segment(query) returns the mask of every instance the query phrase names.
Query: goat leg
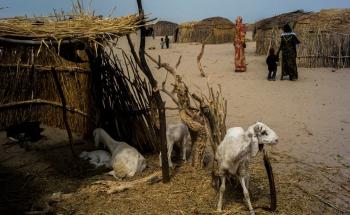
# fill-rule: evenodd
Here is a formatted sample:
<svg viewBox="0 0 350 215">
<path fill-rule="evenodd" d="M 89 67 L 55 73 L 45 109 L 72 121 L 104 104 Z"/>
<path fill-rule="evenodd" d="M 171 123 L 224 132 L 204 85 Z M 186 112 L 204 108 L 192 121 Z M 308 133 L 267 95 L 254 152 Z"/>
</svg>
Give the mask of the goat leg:
<svg viewBox="0 0 350 215">
<path fill-rule="evenodd" d="M 255 213 L 251 204 L 251 203 L 248 190 L 246 186 L 245 181 L 246 180 L 245 177 L 241 177 L 240 175 L 239 180 L 243 189 L 244 197 L 246 202 L 247 202 L 249 210 L 251 215 L 255 215 Z"/>
<path fill-rule="evenodd" d="M 225 176 L 221 176 L 220 178 L 221 180 L 221 184 L 219 192 L 219 199 L 217 209 L 218 211 L 222 211 L 223 201 L 223 197 L 225 190 L 226 177 Z"/>
<path fill-rule="evenodd" d="M 186 153 L 187 149 L 186 151 L 186 145 L 187 139 L 185 138 L 183 138 L 182 143 L 182 161 L 183 159 L 184 163 L 187 163 L 187 158 Z"/>
<path fill-rule="evenodd" d="M 172 141 L 167 140 L 168 142 L 168 153 L 167 151 L 168 155 L 168 159 L 169 167 L 171 167 L 172 169 L 173 165 L 171 158 L 172 153 L 173 149 L 174 142 Z"/>
</svg>

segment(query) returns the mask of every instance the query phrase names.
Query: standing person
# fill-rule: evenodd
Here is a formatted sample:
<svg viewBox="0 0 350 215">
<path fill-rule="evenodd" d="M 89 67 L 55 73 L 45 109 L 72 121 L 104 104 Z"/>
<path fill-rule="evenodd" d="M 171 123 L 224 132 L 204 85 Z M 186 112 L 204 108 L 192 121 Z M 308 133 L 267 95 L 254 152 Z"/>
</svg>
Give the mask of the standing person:
<svg viewBox="0 0 350 215">
<path fill-rule="evenodd" d="M 282 70 L 281 79 L 282 81 L 284 76 L 288 75 L 290 80 L 294 81 L 298 79 L 298 75 L 296 61 L 297 53 L 296 49 L 296 45 L 300 43 L 300 42 L 296 36 L 296 35 L 288 24 L 284 25 L 283 30 L 284 31 L 281 35 L 281 39 L 280 46 L 277 53 L 277 56 L 279 56 L 279 52 L 282 51 Z"/>
<path fill-rule="evenodd" d="M 164 38 L 162 36 L 160 44 L 161 45 L 161 49 L 165 48 L 164 47 Z"/>
<path fill-rule="evenodd" d="M 238 72 L 245 72 L 246 70 L 246 64 L 244 51 L 245 47 L 245 30 L 244 26 L 242 22 L 242 17 L 240 16 L 238 16 L 236 20 L 236 31 L 234 40 L 235 54 L 235 71 Z"/>
<path fill-rule="evenodd" d="M 167 50 L 169 47 L 169 39 L 167 35 L 165 37 L 165 43 Z"/>
<path fill-rule="evenodd" d="M 275 81 L 275 80 L 277 69 L 278 56 L 274 54 L 274 48 L 270 48 L 269 52 L 269 56 L 267 57 L 266 62 L 268 66 L 268 71 L 269 71 L 267 80 L 268 78 L 269 82 L 271 80 Z"/>
</svg>

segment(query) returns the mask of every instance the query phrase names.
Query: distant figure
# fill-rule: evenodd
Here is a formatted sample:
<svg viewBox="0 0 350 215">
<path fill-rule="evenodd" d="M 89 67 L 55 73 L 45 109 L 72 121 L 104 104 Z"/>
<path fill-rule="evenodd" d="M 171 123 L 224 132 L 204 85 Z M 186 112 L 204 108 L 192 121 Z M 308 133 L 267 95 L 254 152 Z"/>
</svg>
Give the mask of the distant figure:
<svg viewBox="0 0 350 215">
<path fill-rule="evenodd" d="M 169 41 L 170 43 L 168 36 L 166 34 L 165 38 L 165 42 L 167 50 L 169 47 Z"/>
<path fill-rule="evenodd" d="M 235 54 L 235 71 L 238 72 L 245 72 L 246 70 L 246 64 L 244 50 L 246 45 L 245 44 L 245 30 L 244 26 L 242 22 L 242 17 L 240 16 L 238 16 L 236 20 L 236 31 L 234 40 Z"/>
<path fill-rule="evenodd" d="M 283 31 L 284 31 L 281 35 L 281 41 L 279 49 L 277 53 L 277 56 L 279 56 L 279 52 L 282 51 L 282 70 L 281 79 L 282 81 L 284 76 L 289 75 L 289 80 L 294 81 L 298 79 L 298 75 L 296 61 L 297 53 L 296 49 L 296 45 L 300 43 L 300 42 L 296 36 L 296 35 L 288 24 L 287 24 L 283 26 Z"/>
<path fill-rule="evenodd" d="M 164 40 L 164 38 L 161 38 L 161 43 L 160 41 L 161 49 L 165 48 L 164 47 L 164 43 L 165 45 Z"/>
<path fill-rule="evenodd" d="M 277 55 L 275 55 L 274 48 L 270 48 L 269 52 L 269 56 L 267 57 L 266 62 L 268 66 L 268 71 L 269 71 L 267 80 L 268 78 L 269 82 L 271 80 L 275 81 L 276 77 L 277 67 L 277 63 L 279 60 Z"/>
</svg>

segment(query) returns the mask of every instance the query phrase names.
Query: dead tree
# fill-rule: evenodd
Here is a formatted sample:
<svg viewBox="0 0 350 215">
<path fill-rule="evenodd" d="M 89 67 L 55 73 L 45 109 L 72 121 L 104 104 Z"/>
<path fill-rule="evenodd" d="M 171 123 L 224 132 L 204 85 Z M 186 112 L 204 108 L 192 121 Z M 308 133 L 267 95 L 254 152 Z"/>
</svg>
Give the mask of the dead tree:
<svg viewBox="0 0 350 215">
<path fill-rule="evenodd" d="M 172 93 L 165 89 L 165 82 L 162 86 L 162 91 L 170 96 L 174 100 L 178 107 L 181 120 L 189 127 L 191 137 L 193 145 L 192 152 L 192 165 L 197 169 L 203 168 L 203 158 L 206 144 L 209 139 L 215 154 L 217 144 L 218 145 L 225 134 L 225 133 L 221 131 L 226 131 L 225 121 L 226 115 L 226 102 L 221 95 L 221 89 L 215 96 L 213 89 L 209 87 L 209 98 L 202 95 L 198 96 L 194 94 L 190 94 L 188 86 L 183 81 L 180 75 L 178 75 L 175 69 L 166 63 L 162 63 L 160 57 L 158 57 L 158 61 L 147 53 L 145 53 L 147 57 L 156 64 L 158 65 L 158 68 L 163 68 L 169 72 L 173 76 L 175 80 L 173 84 L 174 88 Z M 191 98 L 192 98 L 199 103 L 199 109 L 191 106 Z M 220 107 L 223 111 L 218 111 Z M 211 134 L 216 134 L 213 138 Z M 176 97 L 172 94 L 175 93 Z M 219 123 L 219 125 L 215 124 Z"/>
</svg>

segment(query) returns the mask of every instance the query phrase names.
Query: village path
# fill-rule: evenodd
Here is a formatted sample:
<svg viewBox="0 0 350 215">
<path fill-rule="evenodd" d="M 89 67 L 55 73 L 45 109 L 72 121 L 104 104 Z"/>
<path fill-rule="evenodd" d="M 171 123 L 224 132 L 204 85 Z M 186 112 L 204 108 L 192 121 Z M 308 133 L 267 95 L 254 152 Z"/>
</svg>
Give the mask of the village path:
<svg viewBox="0 0 350 215">
<path fill-rule="evenodd" d="M 257 121 L 262 121 L 275 130 L 279 136 L 279 144 L 273 148 L 267 149 L 271 152 L 274 163 L 275 172 L 281 180 L 298 181 L 299 185 L 303 185 L 316 193 L 334 193 L 326 198 L 342 205 L 348 206 L 350 201 L 349 195 L 350 189 L 350 98 L 350 69 L 314 68 L 298 68 L 299 74 L 299 81 L 293 82 L 288 80 L 280 81 L 281 69 L 279 65 L 276 81 L 267 81 L 267 67 L 265 61 L 266 57 L 255 55 L 255 42 L 248 42 L 246 51 L 247 67 L 247 73 L 235 73 L 233 68 L 234 60 L 234 51 L 233 44 L 206 45 L 202 61 L 207 78 L 202 78 L 197 67 L 196 59 L 202 46 L 198 43 L 172 44 L 170 49 L 160 49 L 159 44 L 160 38 L 147 40 L 148 46 L 156 49 L 147 51 L 154 56 L 160 55 L 163 62 L 167 62 L 174 66 L 181 55 L 182 57 L 178 72 L 183 75 L 186 82 L 194 92 L 207 91 L 207 82 L 214 86 L 220 83 L 224 96 L 228 102 L 228 108 L 226 126 L 230 127 L 239 126 L 245 128 Z M 168 122 L 179 121 L 177 111 L 168 111 Z M 158 80 L 163 80 L 166 72 L 162 70 L 157 71 L 154 67 L 154 73 Z M 166 106 L 174 107 L 171 100 L 167 98 Z M 289 193 L 287 186 L 284 192 Z M 341 191 L 347 192 L 342 196 Z M 150 61 L 149 65 L 155 66 Z M 282 187 L 279 193 L 283 193 Z"/>
</svg>

